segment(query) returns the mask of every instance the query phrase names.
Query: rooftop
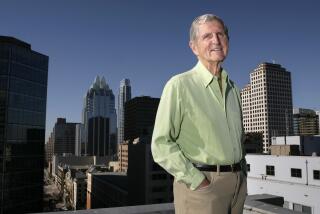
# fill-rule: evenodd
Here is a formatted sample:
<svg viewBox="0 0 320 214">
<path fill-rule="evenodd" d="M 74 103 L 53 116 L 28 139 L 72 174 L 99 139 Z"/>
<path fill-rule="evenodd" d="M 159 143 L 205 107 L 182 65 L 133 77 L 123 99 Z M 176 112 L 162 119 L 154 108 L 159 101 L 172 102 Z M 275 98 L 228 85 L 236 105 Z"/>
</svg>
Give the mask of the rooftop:
<svg viewBox="0 0 320 214">
<path fill-rule="evenodd" d="M 0 36 L 0 43 L 15 45 L 28 49 L 31 49 L 31 45 L 27 43 L 17 39 L 13 37 L 7 36 Z"/>
<path fill-rule="evenodd" d="M 68 211 L 56 212 L 59 214 L 72 214 L 70 213 L 77 214 L 174 214 L 174 207 L 173 203 L 166 203 L 164 204 L 156 204 L 146 205 L 132 206 L 109 208 L 105 208 L 86 210 L 72 211 Z M 244 209 L 244 214 L 301 214 L 301 212 L 297 212 L 277 206 L 283 202 L 283 198 L 281 197 L 265 194 L 260 194 L 262 195 L 257 195 L 247 196 Z M 51 212 L 46 214 L 53 214 Z"/>
</svg>

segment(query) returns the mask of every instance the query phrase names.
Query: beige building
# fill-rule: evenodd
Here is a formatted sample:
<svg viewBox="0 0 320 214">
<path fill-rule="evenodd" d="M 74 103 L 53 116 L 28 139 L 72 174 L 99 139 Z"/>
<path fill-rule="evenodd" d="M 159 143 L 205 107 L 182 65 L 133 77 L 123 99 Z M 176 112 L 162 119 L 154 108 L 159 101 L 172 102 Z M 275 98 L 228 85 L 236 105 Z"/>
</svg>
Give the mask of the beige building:
<svg viewBox="0 0 320 214">
<path fill-rule="evenodd" d="M 120 161 L 110 161 L 108 167 L 111 172 L 120 172 Z"/>
<path fill-rule="evenodd" d="M 127 172 L 128 168 L 128 143 L 129 145 L 128 141 L 124 141 L 123 143 L 118 144 L 118 157 L 120 172 Z"/>
<path fill-rule="evenodd" d="M 270 151 L 271 155 L 286 156 L 294 156 L 292 155 L 299 156 L 300 154 L 299 149 L 299 145 L 271 145 L 270 147 Z"/>
<path fill-rule="evenodd" d="M 49 137 L 48 141 L 45 145 L 45 151 L 46 159 L 47 163 L 48 163 L 52 161 L 53 151 L 53 133 L 52 131 Z"/>
<path fill-rule="evenodd" d="M 269 153 L 269 146 L 271 142 L 271 137 L 276 136 L 292 135 L 292 101 L 291 78 L 291 74 L 279 64 L 266 63 L 262 63 L 250 73 L 250 84 L 246 85 L 241 91 L 242 106 L 243 114 L 243 120 L 244 128 L 246 133 L 253 132 L 259 132 L 263 134 L 263 153 Z"/>
</svg>

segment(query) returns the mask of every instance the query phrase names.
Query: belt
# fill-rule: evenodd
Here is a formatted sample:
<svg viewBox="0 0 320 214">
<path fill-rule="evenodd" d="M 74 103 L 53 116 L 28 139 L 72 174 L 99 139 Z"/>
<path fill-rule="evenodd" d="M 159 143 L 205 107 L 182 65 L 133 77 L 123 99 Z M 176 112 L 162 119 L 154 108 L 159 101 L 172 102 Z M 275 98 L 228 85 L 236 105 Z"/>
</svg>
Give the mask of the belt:
<svg viewBox="0 0 320 214">
<path fill-rule="evenodd" d="M 223 172 L 236 172 L 241 171 L 241 165 L 239 161 L 238 163 L 230 165 L 219 165 L 220 170 L 218 171 Z M 216 165 L 212 165 L 198 164 L 194 163 L 193 165 L 198 169 L 202 171 L 210 171 L 217 172 L 218 166 Z"/>
</svg>

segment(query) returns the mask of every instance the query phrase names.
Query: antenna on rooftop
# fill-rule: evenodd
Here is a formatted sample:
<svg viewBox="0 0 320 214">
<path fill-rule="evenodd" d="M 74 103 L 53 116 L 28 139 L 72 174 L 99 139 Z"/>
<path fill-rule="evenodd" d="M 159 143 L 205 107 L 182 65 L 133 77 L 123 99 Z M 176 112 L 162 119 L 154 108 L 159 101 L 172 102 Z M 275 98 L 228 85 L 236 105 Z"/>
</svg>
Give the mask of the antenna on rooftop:
<svg viewBox="0 0 320 214">
<path fill-rule="evenodd" d="M 273 59 L 272 58 L 272 63 L 275 64 L 276 64 L 275 60 Z"/>
</svg>

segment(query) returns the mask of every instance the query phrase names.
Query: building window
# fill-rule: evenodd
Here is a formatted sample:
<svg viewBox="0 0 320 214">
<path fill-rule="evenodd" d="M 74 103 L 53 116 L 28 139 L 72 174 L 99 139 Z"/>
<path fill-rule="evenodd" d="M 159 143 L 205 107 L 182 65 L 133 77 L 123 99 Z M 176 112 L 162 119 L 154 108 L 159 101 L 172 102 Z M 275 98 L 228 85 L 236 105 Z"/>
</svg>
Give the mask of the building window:
<svg viewBox="0 0 320 214">
<path fill-rule="evenodd" d="M 296 177 L 301 178 L 302 177 L 301 173 L 301 169 L 293 168 L 291 168 L 291 177 Z"/>
<path fill-rule="evenodd" d="M 250 164 L 247 164 L 247 172 L 250 172 Z"/>
<path fill-rule="evenodd" d="M 313 178 L 316 180 L 320 180 L 320 170 L 313 170 Z"/>
<path fill-rule="evenodd" d="M 268 165 L 266 167 L 266 175 L 269 175 L 274 176 L 275 175 L 275 171 L 274 166 Z"/>
<path fill-rule="evenodd" d="M 302 206 L 302 212 L 305 213 L 312 214 L 311 207 L 307 206 Z"/>
<path fill-rule="evenodd" d="M 293 210 L 296 211 L 300 212 L 307 213 L 311 214 L 312 213 L 311 209 L 312 211 L 311 207 L 302 205 L 302 204 L 293 203 Z"/>
</svg>

